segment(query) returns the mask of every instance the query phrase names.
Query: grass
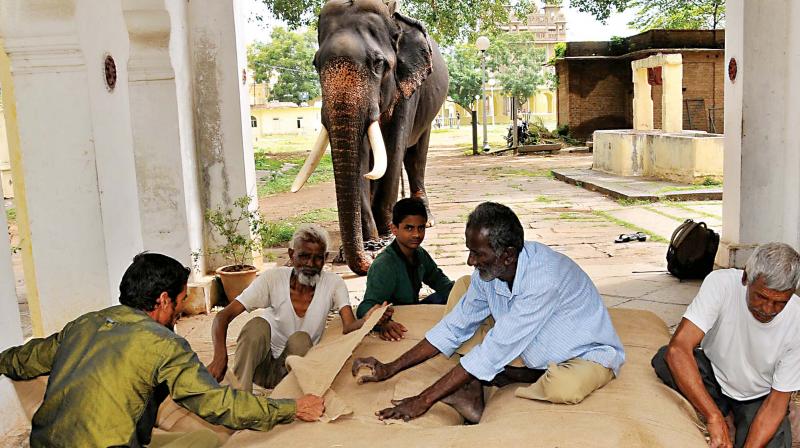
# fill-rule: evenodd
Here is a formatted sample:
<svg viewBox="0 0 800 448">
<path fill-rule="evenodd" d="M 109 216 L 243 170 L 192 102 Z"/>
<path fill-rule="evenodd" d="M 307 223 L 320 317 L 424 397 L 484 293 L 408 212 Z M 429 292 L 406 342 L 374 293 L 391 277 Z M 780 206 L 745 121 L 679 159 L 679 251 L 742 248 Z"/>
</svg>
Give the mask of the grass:
<svg viewBox="0 0 800 448">
<path fill-rule="evenodd" d="M 305 223 L 320 223 L 336 221 L 338 217 L 337 209 L 333 208 L 318 209 L 286 219 L 287 220 L 266 222 L 261 234 L 261 236 L 264 247 L 276 247 L 291 240 L 291 238 L 298 226 Z"/>
<path fill-rule="evenodd" d="M 557 220 L 572 221 L 598 221 L 598 217 L 594 215 L 588 215 L 580 213 L 572 212 L 563 212 L 558 216 Z"/>
<path fill-rule="evenodd" d="M 557 199 L 552 198 L 544 195 L 540 195 L 535 198 L 535 202 L 544 203 L 548 203 L 557 202 Z"/>
<path fill-rule="evenodd" d="M 646 205 L 652 203 L 649 201 L 632 199 L 622 198 L 621 198 L 616 200 L 617 203 L 622 206 L 637 206 Z"/>
<path fill-rule="evenodd" d="M 615 224 L 638 232 L 642 232 L 647 234 L 650 241 L 664 243 L 670 242 L 664 238 L 649 231 L 645 229 L 623 220 L 617 218 L 604 211 L 594 211 L 593 214 Z"/>
<path fill-rule="evenodd" d="M 665 204 L 672 207 L 677 208 L 684 210 L 693 214 L 700 215 L 709 218 L 721 219 L 720 216 L 698 210 L 693 209 L 686 205 L 682 203 L 673 201 L 664 201 Z"/>
<path fill-rule="evenodd" d="M 254 148 L 255 152 L 264 152 L 274 154 L 307 151 L 311 149 L 317 137 L 317 134 L 302 134 L 298 135 L 292 134 L 284 135 L 272 135 L 264 137 L 260 137 Z"/>
<path fill-rule="evenodd" d="M 553 179 L 554 176 L 551 170 L 542 169 L 538 170 L 532 170 L 521 168 L 510 168 L 501 166 L 499 167 L 493 167 L 488 170 L 487 177 L 491 180 L 496 180 L 501 177 L 518 177 L 541 178 L 546 178 Z"/>
<path fill-rule="evenodd" d="M 663 210 L 657 209 L 653 207 L 647 206 L 641 208 L 649 211 L 674 220 L 681 222 L 682 222 L 686 219 L 664 212 Z"/>
<path fill-rule="evenodd" d="M 724 184 L 722 181 L 713 177 L 707 177 L 701 182 L 696 184 L 684 186 L 665 187 L 657 191 L 656 194 L 660 194 L 679 191 L 687 191 L 702 190 L 707 189 L 710 187 L 720 187 Z"/>
<path fill-rule="evenodd" d="M 12 207 L 5 210 L 6 218 L 8 224 L 12 224 L 16 223 L 17 214 L 16 213 L 16 208 Z"/>
<path fill-rule="evenodd" d="M 256 153 L 255 158 L 256 169 L 271 172 L 266 181 L 259 179 L 258 193 L 260 197 L 273 195 L 289 191 L 296 176 L 305 161 L 305 157 L 287 156 L 282 156 L 274 154 Z M 333 170 L 331 156 L 327 154 L 322 158 L 318 167 L 305 184 L 309 185 L 325 182 L 333 180 Z"/>
</svg>

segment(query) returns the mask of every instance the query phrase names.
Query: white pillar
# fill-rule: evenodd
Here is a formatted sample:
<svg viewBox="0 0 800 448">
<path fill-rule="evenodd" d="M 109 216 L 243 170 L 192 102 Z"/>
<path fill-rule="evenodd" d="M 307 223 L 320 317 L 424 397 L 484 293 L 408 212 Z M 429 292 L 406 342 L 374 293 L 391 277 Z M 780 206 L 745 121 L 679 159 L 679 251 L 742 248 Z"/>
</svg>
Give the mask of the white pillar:
<svg viewBox="0 0 800 448">
<path fill-rule="evenodd" d="M 633 103 L 633 122 L 635 130 L 653 130 L 653 103 L 651 95 L 651 87 L 648 81 L 648 72 L 647 68 L 639 68 L 633 67 L 634 96 Z"/>
<path fill-rule="evenodd" d="M 742 266 L 754 245 L 779 240 L 797 248 L 800 243 L 800 178 L 800 142 L 796 135 L 797 124 L 800 120 L 800 90 L 795 82 L 800 71 L 800 32 L 794 24 L 800 19 L 800 5 L 790 0 L 763 2 L 748 2 L 741 0 L 729 0 L 727 7 L 726 62 L 736 56 L 738 72 L 735 82 L 726 81 L 725 117 L 726 129 L 723 244 L 717 261 L 726 266 Z M 736 112 L 741 107 L 741 116 Z"/>
<path fill-rule="evenodd" d="M 122 6 L 130 42 L 130 56 L 127 64 L 129 81 L 131 126 L 133 137 L 143 244 L 146 249 L 173 257 L 185 264 L 189 264 L 191 259 L 184 188 L 182 151 L 175 77 L 171 64 L 169 47 L 171 26 L 170 15 L 165 8 L 164 0 L 122 0 Z"/>
<path fill-rule="evenodd" d="M 7 236 L 1 236 L 0 241 L 0 351 L 22 343 L 23 339 L 15 288 L 15 280 L 12 268 L 10 253 L 10 248 Z M 0 435 L 4 434 L 21 423 L 25 416 L 19 404 L 16 393 L 10 381 L 3 376 L 0 380 Z M 0 210 L 0 229 L 6 229 L 7 224 L 5 213 Z"/>
<path fill-rule="evenodd" d="M 189 18 L 194 79 L 195 119 L 197 155 L 200 177 L 200 190 L 203 209 L 220 207 L 227 208 L 237 198 L 248 195 L 254 198 L 250 206 L 257 207 L 256 194 L 255 171 L 247 95 L 244 88 L 246 83 L 246 55 L 240 33 L 242 17 L 239 8 L 239 0 L 193 0 L 189 5 Z M 215 257 L 209 260 L 210 268 L 219 266 L 223 261 Z M 214 245 L 213 236 L 207 231 L 206 238 L 209 245 Z M 244 225 L 241 230 L 247 232 Z"/>
<path fill-rule="evenodd" d="M 125 269 L 129 266 L 134 255 L 144 250 L 138 193 L 131 124 L 127 63 L 129 56 L 129 40 L 119 0 L 98 2 L 93 0 L 81 0 L 77 3 L 76 14 L 80 43 L 84 59 L 90 109 L 90 115 L 82 118 L 89 121 L 94 146 L 99 206 L 101 212 L 107 271 L 109 297 L 110 303 L 115 303 L 119 294 L 118 286 Z M 115 62 L 117 79 L 116 87 L 110 90 L 106 85 L 104 67 L 107 56 L 111 56 Z M 57 188 L 59 179 L 50 179 L 49 188 Z M 57 96 L 45 101 L 51 103 L 58 101 Z M 54 230 L 59 227 L 55 221 Z M 19 98 L 25 102 L 29 98 Z M 50 123 L 54 127 L 60 123 Z"/>
<path fill-rule="evenodd" d="M 57 330 L 87 309 L 99 308 L 110 304 L 103 221 L 100 209 L 97 163 L 91 121 L 87 119 L 91 114 L 86 59 L 81 49 L 77 31 L 75 2 L 61 1 L 56 9 L 51 0 L 33 0 L 24 2 L 4 2 L 0 17 L 0 30 L 10 61 L 16 99 L 16 116 L 19 133 L 21 171 L 24 177 L 25 196 L 16 200 L 23 201 L 28 215 L 20 217 L 19 225 L 30 233 L 20 235 L 27 240 L 22 248 L 35 271 L 34 284 L 27 283 L 34 335 L 45 335 Z M 100 75 L 102 67 L 93 67 L 92 73 Z M 42 310 L 40 318 L 34 309 Z"/>
</svg>

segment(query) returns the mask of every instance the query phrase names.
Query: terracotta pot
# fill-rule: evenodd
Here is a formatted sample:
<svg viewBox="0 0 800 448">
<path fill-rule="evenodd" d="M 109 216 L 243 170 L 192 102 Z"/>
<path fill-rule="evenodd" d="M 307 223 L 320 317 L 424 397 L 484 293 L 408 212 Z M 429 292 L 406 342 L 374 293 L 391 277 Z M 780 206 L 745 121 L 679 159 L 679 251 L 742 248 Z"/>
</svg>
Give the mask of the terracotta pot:
<svg viewBox="0 0 800 448">
<path fill-rule="evenodd" d="M 254 266 L 246 265 L 247 269 L 238 271 L 225 271 L 233 266 L 229 265 L 227 266 L 222 266 L 216 270 L 216 274 L 219 276 L 222 283 L 225 294 L 229 302 L 233 300 L 240 295 L 242 291 L 254 281 L 257 275 L 257 270 Z"/>
</svg>

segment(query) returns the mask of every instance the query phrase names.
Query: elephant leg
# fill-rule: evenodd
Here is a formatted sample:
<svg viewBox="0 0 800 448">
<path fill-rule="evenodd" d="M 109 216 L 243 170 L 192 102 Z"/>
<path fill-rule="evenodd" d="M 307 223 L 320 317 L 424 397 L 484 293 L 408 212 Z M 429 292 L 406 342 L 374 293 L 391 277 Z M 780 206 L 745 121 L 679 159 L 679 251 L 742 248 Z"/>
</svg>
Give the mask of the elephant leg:
<svg viewBox="0 0 800 448">
<path fill-rule="evenodd" d="M 379 236 L 388 236 L 391 232 L 390 226 L 392 218 L 392 209 L 398 197 L 399 187 L 399 181 L 402 168 L 403 151 L 392 151 L 387 149 L 389 156 L 385 175 L 374 184 L 375 188 L 372 200 L 372 213 L 374 217 L 377 230 Z"/>
<path fill-rule="evenodd" d="M 432 227 L 436 222 L 430 208 L 424 182 L 428 148 L 430 139 L 431 130 L 429 127 L 420 137 L 417 143 L 406 152 L 404 160 L 404 164 L 408 177 L 410 196 L 421 199 L 424 203 L 428 214 L 428 227 Z"/>
</svg>

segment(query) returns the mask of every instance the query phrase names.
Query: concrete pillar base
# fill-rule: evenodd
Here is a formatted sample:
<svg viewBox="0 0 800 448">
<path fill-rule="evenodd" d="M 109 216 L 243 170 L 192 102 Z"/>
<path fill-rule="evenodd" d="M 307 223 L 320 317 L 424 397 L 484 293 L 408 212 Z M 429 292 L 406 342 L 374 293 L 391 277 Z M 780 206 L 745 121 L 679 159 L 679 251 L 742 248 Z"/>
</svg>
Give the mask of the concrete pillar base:
<svg viewBox="0 0 800 448">
<path fill-rule="evenodd" d="M 720 241 L 719 248 L 715 260 L 715 264 L 723 268 L 738 268 L 743 269 L 747 260 L 758 245 L 759 244 L 744 244 L 725 241 Z"/>
</svg>

